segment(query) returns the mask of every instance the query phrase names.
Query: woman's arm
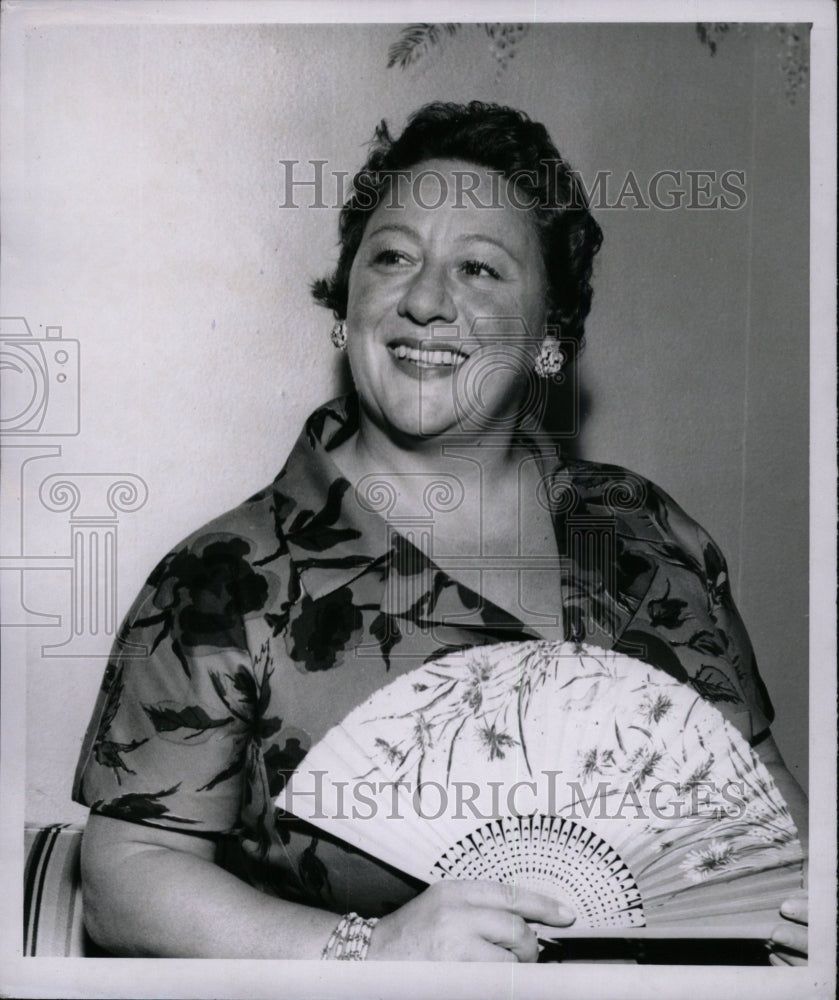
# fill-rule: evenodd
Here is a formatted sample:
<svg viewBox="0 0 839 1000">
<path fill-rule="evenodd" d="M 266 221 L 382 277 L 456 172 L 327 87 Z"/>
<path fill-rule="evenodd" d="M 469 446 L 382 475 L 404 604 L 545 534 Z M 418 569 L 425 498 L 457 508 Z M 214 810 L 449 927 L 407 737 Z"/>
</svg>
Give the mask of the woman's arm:
<svg viewBox="0 0 839 1000">
<path fill-rule="evenodd" d="M 278 899 L 253 888 L 215 864 L 215 843 L 208 838 L 91 815 L 82 844 L 82 870 L 86 927 L 96 942 L 115 955 L 149 957 L 317 959 L 340 918 L 334 913 Z M 535 961 L 539 954 L 536 937 L 527 920 L 564 927 L 575 919 L 569 910 L 546 896 L 494 883 L 453 881 L 434 885 L 399 910 L 381 920 L 374 930 L 368 957 L 385 960 L 414 959 L 504 961 Z"/>
<path fill-rule="evenodd" d="M 113 954 L 124 956 L 247 958 L 318 958 L 338 919 L 333 913 L 280 900 L 250 886 L 214 863 L 215 844 L 212 839 L 90 814 L 82 845 L 82 872 L 86 928 L 97 943 Z"/>
</svg>

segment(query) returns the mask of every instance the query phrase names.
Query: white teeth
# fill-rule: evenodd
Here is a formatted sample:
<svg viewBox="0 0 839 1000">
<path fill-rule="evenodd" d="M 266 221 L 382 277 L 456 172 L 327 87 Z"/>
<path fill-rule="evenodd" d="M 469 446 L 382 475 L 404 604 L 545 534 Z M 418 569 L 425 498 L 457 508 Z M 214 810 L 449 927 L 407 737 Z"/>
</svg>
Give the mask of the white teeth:
<svg viewBox="0 0 839 1000">
<path fill-rule="evenodd" d="M 466 360 L 466 356 L 458 352 L 449 350 L 428 350 L 411 348 L 404 344 L 399 344 L 391 349 L 399 359 L 406 359 L 414 363 L 426 366 L 458 366 Z"/>
</svg>

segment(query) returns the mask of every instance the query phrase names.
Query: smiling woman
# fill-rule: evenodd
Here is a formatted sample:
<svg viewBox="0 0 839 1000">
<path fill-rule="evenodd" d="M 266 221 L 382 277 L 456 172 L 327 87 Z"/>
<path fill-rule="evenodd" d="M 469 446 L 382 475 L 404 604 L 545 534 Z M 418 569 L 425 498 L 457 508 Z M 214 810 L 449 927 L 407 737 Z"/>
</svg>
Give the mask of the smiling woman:
<svg viewBox="0 0 839 1000">
<path fill-rule="evenodd" d="M 462 162 L 431 160 L 420 165 L 416 193 L 404 204 L 380 204 L 369 221 L 351 269 L 347 315 L 349 360 L 364 413 L 389 437 L 392 427 L 418 438 L 436 436 L 454 427 L 487 429 L 501 420 L 513 426 L 544 331 L 548 298 L 545 270 L 530 212 L 516 209 L 506 195 L 496 207 L 459 203 L 455 178 L 470 170 L 485 192 L 493 184 L 489 170 Z M 464 380 L 490 351 L 495 371 L 490 391 L 481 396 L 482 412 L 455 407 L 458 394 L 451 380 Z M 433 177 L 447 197 L 434 211 L 423 208 L 422 193 Z M 409 393 L 401 378 L 394 379 L 394 369 L 418 383 Z"/>
<path fill-rule="evenodd" d="M 536 961 L 539 946 L 530 925 L 601 927 L 585 900 L 552 883 L 550 892 L 506 880 L 429 881 L 386 861 L 356 827 L 348 840 L 327 831 L 318 799 L 305 817 L 277 804 L 307 754 L 369 700 L 411 690 L 385 717 L 408 731 L 420 767 L 462 732 L 481 732 L 491 762 L 526 753 L 524 720 L 542 735 L 583 710 L 604 732 L 595 761 L 650 794 L 662 760 L 681 760 L 677 783 L 691 789 L 722 761 L 680 759 L 675 744 L 707 747 L 695 721 L 700 699 L 711 726 L 771 803 L 795 883 L 802 857 L 787 805 L 804 839 L 807 814 L 769 734 L 773 712 L 729 588 L 725 560 L 710 537 L 655 485 L 621 468 L 566 459 L 543 428 L 547 386 L 562 385 L 563 364 L 578 350 L 591 301 L 590 270 L 602 237 L 578 184 L 542 126 L 508 107 L 433 104 L 418 111 L 396 141 L 383 128 L 341 214 L 341 250 L 335 274 L 314 284 L 315 297 L 334 312 L 333 343 L 346 349 L 356 391 L 314 412 L 274 483 L 194 534 L 157 566 L 127 618 L 108 669 L 77 772 L 76 798 L 92 807 L 83 847 L 87 916 L 92 936 L 116 953 L 142 955 Z M 714 845 L 715 871 L 736 857 L 767 859 L 766 823 L 741 823 L 736 836 L 716 821 L 693 849 Z M 630 691 L 648 683 L 647 700 L 621 733 L 615 711 L 596 714 L 612 661 L 597 652 L 618 656 Z M 360 783 L 401 758 L 398 738 L 379 741 L 348 778 Z M 587 649 L 586 690 L 544 683 L 556 658 L 576 658 Z M 677 690 L 686 710 L 677 734 L 659 747 L 653 730 L 677 696 L 661 696 L 661 684 Z M 232 838 L 241 855 L 237 876 L 215 864 L 217 843 Z M 781 938 L 793 957 L 807 949 L 797 931 Z M 355 758 L 333 754 L 336 775 Z M 453 753 L 439 759 L 443 774 L 452 775 Z M 469 779 L 490 784 L 488 768 Z"/>
</svg>

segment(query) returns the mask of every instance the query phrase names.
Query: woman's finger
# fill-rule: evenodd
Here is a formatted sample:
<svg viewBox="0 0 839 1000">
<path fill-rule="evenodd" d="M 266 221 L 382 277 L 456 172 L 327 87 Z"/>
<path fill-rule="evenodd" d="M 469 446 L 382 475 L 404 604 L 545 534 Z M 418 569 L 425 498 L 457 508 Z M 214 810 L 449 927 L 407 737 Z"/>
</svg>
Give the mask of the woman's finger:
<svg viewBox="0 0 839 1000">
<path fill-rule="evenodd" d="M 808 958 L 806 955 L 802 955 L 789 953 L 781 953 L 781 957 L 785 959 L 786 963 L 791 966 L 806 966 L 808 963 Z"/>
<path fill-rule="evenodd" d="M 496 909 L 482 909 L 477 919 L 476 928 L 483 938 L 513 953 L 519 962 L 536 962 L 539 952 L 539 947 L 536 935 L 523 918 L 512 912 Z"/>
<path fill-rule="evenodd" d="M 574 922 L 576 915 L 567 903 L 528 889 L 518 888 L 516 885 L 477 880 L 459 884 L 468 887 L 463 890 L 463 901 L 475 906 L 509 911 L 527 920 L 548 924 L 552 926 L 568 926 Z"/>
<path fill-rule="evenodd" d="M 795 966 L 806 966 L 808 963 L 808 956 L 781 950 L 769 952 L 769 961 L 772 965 Z"/>
<path fill-rule="evenodd" d="M 782 916 L 787 919 L 805 925 L 808 921 L 808 898 L 806 894 L 797 894 L 785 900 L 781 905 L 780 910 Z"/>
<path fill-rule="evenodd" d="M 482 940 L 475 943 L 469 954 L 463 960 L 469 961 L 517 963 L 519 961 L 515 953 L 499 945 L 494 944 L 486 940 Z"/>
<path fill-rule="evenodd" d="M 782 949 L 806 955 L 808 950 L 808 936 L 807 927 L 793 923 L 778 925 L 773 929 L 770 940 L 771 944 L 775 946 L 776 950 Z"/>
</svg>

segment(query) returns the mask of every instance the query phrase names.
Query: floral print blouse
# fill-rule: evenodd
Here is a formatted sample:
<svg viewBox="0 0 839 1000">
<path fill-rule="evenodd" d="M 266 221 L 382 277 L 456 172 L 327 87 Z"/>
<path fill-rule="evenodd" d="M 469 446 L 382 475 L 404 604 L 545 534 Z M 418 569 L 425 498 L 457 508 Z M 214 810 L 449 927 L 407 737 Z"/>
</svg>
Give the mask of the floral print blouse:
<svg viewBox="0 0 839 1000">
<path fill-rule="evenodd" d="M 417 893 L 422 885 L 275 808 L 274 800 L 313 743 L 384 683 L 453 649 L 541 637 L 538 629 L 482 597 L 455 567 L 442 568 L 417 536 L 423 527 L 386 517 L 389 501 L 381 484 L 350 486 L 328 453 L 357 430 L 357 399 L 352 394 L 323 406 L 310 416 L 284 467 L 271 485 L 192 535 L 157 565 L 125 619 L 112 652 L 77 768 L 73 798 L 106 816 L 200 834 L 223 835 L 224 862 L 267 892 L 338 912 L 387 913 Z M 733 604 L 724 559 L 710 537 L 654 484 L 618 467 L 556 458 L 543 467 L 542 498 L 552 515 L 560 563 L 560 591 L 556 594 L 566 638 L 631 654 L 665 671 L 709 700 L 753 743 L 766 732 L 773 715 L 744 626 Z"/>
</svg>

